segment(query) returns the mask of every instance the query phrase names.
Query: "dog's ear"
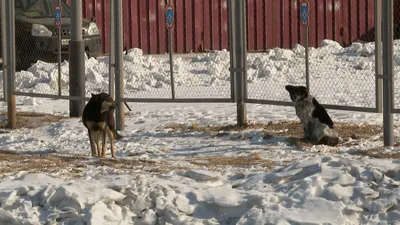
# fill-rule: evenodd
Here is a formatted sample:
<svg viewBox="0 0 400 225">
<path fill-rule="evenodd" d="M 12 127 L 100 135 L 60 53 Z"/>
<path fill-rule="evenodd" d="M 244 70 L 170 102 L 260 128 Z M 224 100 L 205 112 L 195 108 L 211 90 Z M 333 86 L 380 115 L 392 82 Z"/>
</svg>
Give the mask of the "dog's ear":
<svg viewBox="0 0 400 225">
<path fill-rule="evenodd" d="M 96 95 L 92 93 L 91 92 L 91 96 L 94 97 Z"/>
<path fill-rule="evenodd" d="M 286 85 L 285 88 L 288 92 L 291 92 L 293 90 L 293 86 L 291 85 Z"/>
</svg>

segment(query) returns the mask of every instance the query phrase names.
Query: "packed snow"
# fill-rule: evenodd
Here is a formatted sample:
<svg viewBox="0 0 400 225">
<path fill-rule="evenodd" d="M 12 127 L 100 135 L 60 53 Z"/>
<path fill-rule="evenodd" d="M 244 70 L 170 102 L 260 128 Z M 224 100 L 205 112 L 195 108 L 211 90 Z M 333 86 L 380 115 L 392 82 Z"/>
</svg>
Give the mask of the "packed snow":
<svg viewBox="0 0 400 225">
<path fill-rule="evenodd" d="M 137 224 L 144 225 L 167 224 L 280 224 L 400 224 L 400 157 L 387 157 L 379 158 L 353 152 L 375 149 L 383 153 L 400 154 L 399 146 L 383 148 L 381 132 L 364 139 L 350 138 L 340 140 L 342 144 L 336 147 L 320 146 L 295 146 L 288 141 L 290 135 L 273 135 L 266 138 L 262 127 L 223 131 L 207 132 L 187 129 L 193 127 L 222 126 L 236 124 L 236 108 L 234 103 L 128 103 L 133 111 L 126 110 L 124 138 L 116 142 L 117 160 L 112 160 L 108 149 L 106 159 L 91 158 L 87 132 L 79 118 L 65 118 L 55 122 L 48 122 L 36 127 L 0 131 L 0 224 Z M 311 91 L 323 104 L 333 104 L 375 107 L 374 43 L 355 43 L 345 49 L 333 41 L 325 40 L 320 48 L 310 48 Z M 283 86 L 287 84 L 304 84 L 304 48 L 299 45 L 292 49 L 273 49 L 266 53 L 252 53 L 248 55 L 249 98 L 289 101 L 289 96 Z M 230 98 L 229 51 L 218 51 L 213 53 L 182 55 L 175 56 L 174 65 L 177 96 L 186 98 L 195 97 Z M 141 49 L 131 49 L 125 53 L 125 96 L 137 98 L 170 97 L 170 83 L 168 57 L 143 55 Z M 18 91 L 58 94 L 57 67 L 53 64 L 39 61 L 26 71 L 18 72 L 15 83 Z M 293 107 L 248 104 L 248 120 L 253 123 L 267 124 L 282 121 L 298 121 Z M 68 116 L 68 101 L 17 96 L 17 112 L 32 112 Z M 86 94 L 108 91 L 108 57 L 100 59 L 86 58 Z M 335 123 L 382 125 L 382 114 L 327 110 Z M 68 93 L 68 62 L 62 62 L 62 81 L 63 95 Z M 395 114 L 395 141 L 398 143 L 400 118 Z M 394 66 L 396 79 L 400 76 L 400 62 L 396 54 Z M 235 162 L 215 164 L 209 162 L 236 158 Z M 291 128 L 283 128 L 275 133 L 284 134 Z M 6 103 L 1 103 L 2 111 L 6 111 Z M 395 49 L 400 49 L 400 42 L 396 42 Z M 246 166 L 243 161 L 251 162 Z"/>
</svg>

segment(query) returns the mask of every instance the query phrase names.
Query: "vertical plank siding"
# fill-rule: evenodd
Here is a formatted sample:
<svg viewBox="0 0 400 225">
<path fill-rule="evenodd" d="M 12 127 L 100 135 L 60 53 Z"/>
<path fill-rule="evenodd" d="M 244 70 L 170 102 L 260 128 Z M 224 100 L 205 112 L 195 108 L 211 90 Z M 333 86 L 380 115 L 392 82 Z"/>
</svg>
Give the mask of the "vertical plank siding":
<svg viewBox="0 0 400 225">
<path fill-rule="evenodd" d="M 175 11 L 174 24 L 174 52 L 179 53 L 202 52 L 212 50 L 229 49 L 228 0 L 173 0 L 173 6 Z M 319 47 L 322 40 L 327 39 L 335 40 L 346 47 L 356 40 L 374 41 L 374 15 L 375 11 L 374 0 L 309 0 L 310 11 L 309 22 L 309 43 L 311 47 Z M 297 44 L 304 44 L 304 28 L 301 22 L 299 10 L 302 0 L 247 0 L 247 31 L 248 51 L 265 51 L 274 47 L 287 48 L 292 48 Z M 144 54 L 163 54 L 168 51 L 167 38 L 167 33 L 165 25 L 165 8 L 166 0 L 123 0 L 123 10 L 124 48 L 141 48 Z M 110 0 L 83 0 L 83 17 L 88 19 L 95 18 L 104 41 L 104 50 L 107 54 L 109 47 L 109 8 Z M 395 26 L 400 23 L 400 0 L 394 0 L 394 20 Z M 69 4 L 72 0 L 64 0 Z"/>
</svg>

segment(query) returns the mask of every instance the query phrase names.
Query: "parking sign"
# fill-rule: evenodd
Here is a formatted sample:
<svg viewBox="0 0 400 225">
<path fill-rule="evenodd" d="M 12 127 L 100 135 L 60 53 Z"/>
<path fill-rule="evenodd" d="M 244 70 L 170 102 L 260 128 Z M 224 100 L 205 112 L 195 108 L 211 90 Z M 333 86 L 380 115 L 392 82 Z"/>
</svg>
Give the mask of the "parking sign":
<svg viewBox="0 0 400 225">
<path fill-rule="evenodd" d="M 57 4 L 55 7 L 55 15 L 54 13 L 55 18 L 54 22 L 56 27 L 59 28 L 61 25 L 62 24 L 61 19 L 61 5 Z"/>
</svg>

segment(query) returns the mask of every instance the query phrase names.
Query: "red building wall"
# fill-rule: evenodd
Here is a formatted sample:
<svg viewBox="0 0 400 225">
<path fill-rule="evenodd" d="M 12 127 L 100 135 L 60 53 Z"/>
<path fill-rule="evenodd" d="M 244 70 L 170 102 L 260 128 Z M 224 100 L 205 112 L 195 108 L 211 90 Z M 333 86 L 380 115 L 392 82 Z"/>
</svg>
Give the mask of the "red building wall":
<svg viewBox="0 0 400 225">
<path fill-rule="evenodd" d="M 173 0 L 175 12 L 174 35 L 174 52 L 180 53 L 199 52 L 207 50 L 229 49 L 228 0 Z M 346 46 L 358 39 L 369 41 L 374 39 L 374 0 L 309 0 L 310 6 L 309 29 L 309 43 L 311 47 L 318 47 L 323 39 L 329 39 L 334 40 Z M 247 0 L 247 38 L 249 51 L 263 51 L 276 47 L 291 48 L 298 43 L 304 45 L 304 29 L 299 18 L 299 8 L 302 0 Z M 123 11 L 124 47 L 129 48 L 137 47 L 142 49 L 144 53 L 164 53 L 168 51 L 167 40 L 167 31 L 165 27 L 165 0 L 123 0 Z M 88 18 L 95 17 L 104 41 L 104 50 L 108 53 L 109 45 L 109 32 L 110 20 L 109 16 L 110 0 L 83 0 L 83 17 Z M 400 23 L 400 0 L 395 0 L 394 13 L 395 23 Z M 67 4 L 72 0 L 66 0 Z"/>
</svg>

